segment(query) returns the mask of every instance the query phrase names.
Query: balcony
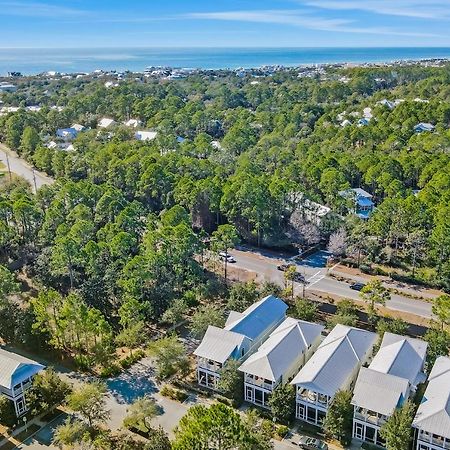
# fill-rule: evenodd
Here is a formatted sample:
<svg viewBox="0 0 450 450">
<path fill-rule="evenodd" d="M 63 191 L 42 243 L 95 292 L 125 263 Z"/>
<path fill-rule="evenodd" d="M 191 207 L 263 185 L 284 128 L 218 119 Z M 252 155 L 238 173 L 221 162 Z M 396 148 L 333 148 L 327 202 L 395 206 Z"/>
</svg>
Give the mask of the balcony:
<svg viewBox="0 0 450 450">
<path fill-rule="evenodd" d="M 427 444 L 431 444 L 435 446 L 446 450 L 450 450 L 450 440 L 442 438 L 436 435 L 431 436 L 430 434 L 425 433 L 421 431 L 418 436 L 418 440 Z"/>
<path fill-rule="evenodd" d="M 260 377 L 256 377 L 251 375 L 246 374 L 245 379 L 245 383 L 260 387 L 266 390 L 271 391 L 272 391 L 275 385 L 275 383 Z"/>
<path fill-rule="evenodd" d="M 222 364 L 209 360 L 199 359 L 198 362 L 198 368 L 205 369 L 215 373 L 219 373 L 222 368 Z"/>
<path fill-rule="evenodd" d="M 361 421 L 378 426 L 379 427 L 383 425 L 386 421 L 388 419 L 384 416 L 383 416 L 371 411 L 358 410 L 354 412 L 354 418 Z"/>
<path fill-rule="evenodd" d="M 298 391 L 297 394 L 297 400 L 300 401 L 306 402 L 326 409 L 329 405 L 330 399 L 328 396 L 311 391 L 307 390 L 303 390 L 302 392 Z"/>
</svg>

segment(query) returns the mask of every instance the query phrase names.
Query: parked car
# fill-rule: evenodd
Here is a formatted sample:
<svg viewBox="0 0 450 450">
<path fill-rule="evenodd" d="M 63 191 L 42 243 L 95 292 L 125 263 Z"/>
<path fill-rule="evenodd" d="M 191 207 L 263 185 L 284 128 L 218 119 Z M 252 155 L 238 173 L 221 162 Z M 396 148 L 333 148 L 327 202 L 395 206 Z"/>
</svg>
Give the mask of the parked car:
<svg viewBox="0 0 450 450">
<path fill-rule="evenodd" d="M 297 272 L 296 272 L 294 276 L 294 281 L 301 283 L 305 283 L 305 279 L 303 275 L 301 273 Z"/>
<path fill-rule="evenodd" d="M 328 450 L 328 445 L 322 441 L 316 438 L 306 437 L 308 436 L 302 436 L 299 441 L 298 445 L 303 449 L 308 450 Z"/>
<path fill-rule="evenodd" d="M 235 258 L 231 255 L 227 253 L 222 251 L 223 252 L 219 252 L 219 259 L 223 261 L 228 260 L 226 261 L 230 263 L 234 263 L 236 262 Z"/>
<path fill-rule="evenodd" d="M 356 290 L 357 291 L 361 291 L 366 285 L 365 283 L 357 282 L 350 284 L 350 289 Z"/>
<path fill-rule="evenodd" d="M 285 271 L 289 269 L 291 267 L 295 267 L 295 264 L 290 264 L 284 263 L 286 264 L 277 265 L 277 269 L 284 272 Z"/>
</svg>

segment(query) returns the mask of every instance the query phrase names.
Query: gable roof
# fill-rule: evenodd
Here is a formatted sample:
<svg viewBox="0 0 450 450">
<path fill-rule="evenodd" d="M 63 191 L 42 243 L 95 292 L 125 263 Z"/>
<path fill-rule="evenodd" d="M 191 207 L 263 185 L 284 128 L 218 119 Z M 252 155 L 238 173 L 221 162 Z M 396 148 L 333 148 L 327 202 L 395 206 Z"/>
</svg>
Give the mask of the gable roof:
<svg viewBox="0 0 450 450">
<path fill-rule="evenodd" d="M 253 304 L 248 308 L 233 322 L 229 321 L 225 328 L 227 330 L 242 334 L 253 340 L 255 340 L 263 334 L 272 324 L 280 322 L 285 316 L 286 311 L 288 307 L 282 300 L 272 295 L 270 295 Z"/>
<path fill-rule="evenodd" d="M 240 366 L 239 370 L 243 372 L 252 374 L 272 381 L 276 381 L 287 372 L 294 362 L 306 352 L 310 346 L 320 335 L 324 327 L 320 325 L 298 320 L 291 318 L 286 318 L 271 334 L 267 340 L 261 345 L 256 353 L 252 355 Z"/>
<path fill-rule="evenodd" d="M 98 127 L 103 128 L 107 128 L 112 125 L 116 123 L 115 122 L 113 119 L 109 118 L 102 118 L 98 123 Z"/>
<path fill-rule="evenodd" d="M 351 404 L 386 415 L 391 415 L 395 408 L 403 403 L 409 389 L 408 380 L 397 376 L 386 373 L 381 373 L 370 368 L 361 367 L 355 386 Z"/>
<path fill-rule="evenodd" d="M 246 337 L 240 334 L 213 326 L 209 326 L 199 346 L 193 353 L 197 356 L 207 358 L 218 362 L 223 363 L 241 346 Z"/>
<path fill-rule="evenodd" d="M 412 386 L 416 386 L 419 382 L 424 381 L 424 377 L 421 377 L 421 372 L 424 364 L 428 344 L 424 341 L 391 333 L 385 332 L 380 348 L 369 367 L 374 370 L 383 373 L 388 373 L 406 379 Z"/>
<path fill-rule="evenodd" d="M 10 390 L 12 388 L 17 384 L 27 379 L 45 368 L 45 366 L 32 360 L 0 348 L 0 386 Z"/>
<path fill-rule="evenodd" d="M 442 356 L 436 360 L 429 377 L 429 382 L 426 390 L 413 422 L 412 426 L 437 435 L 450 439 L 450 358 Z"/>
<path fill-rule="evenodd" d="M 365 361 L 365 356 L 375 344 L 377 334 L 363 330 L 338 324 L 333 329 L 330 333 L 324 340 L 311 358 L 300 371 L 290 384 L 299 384 L 310 389 L 330 396 L 334 396 L 336 392 L 340 389 L 356 367 Z"/>
</svg>

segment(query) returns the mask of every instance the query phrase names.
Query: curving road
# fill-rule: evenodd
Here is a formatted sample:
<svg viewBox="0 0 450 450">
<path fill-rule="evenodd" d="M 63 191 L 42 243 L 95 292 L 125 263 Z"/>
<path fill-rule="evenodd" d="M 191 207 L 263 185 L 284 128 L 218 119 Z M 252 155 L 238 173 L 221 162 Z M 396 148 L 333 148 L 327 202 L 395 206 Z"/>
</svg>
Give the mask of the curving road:
<svg viewBox="0 0 450 450">
<path fill-rule="evenodd" d="M 28 163 L 5 145 L 0 143 L 0 160 L 4 165 L 6 171 L 10 170 L 13 173 L 23 178 L 29 182 L 32 187 L 33 191 L 35 191 L 44 185 L 49 185 L 53 184 L 55 180 L 47 175 L 36 170 Z M 8 162 L 9 164 L 9 170 L 8 168 Z"/>
</svg>

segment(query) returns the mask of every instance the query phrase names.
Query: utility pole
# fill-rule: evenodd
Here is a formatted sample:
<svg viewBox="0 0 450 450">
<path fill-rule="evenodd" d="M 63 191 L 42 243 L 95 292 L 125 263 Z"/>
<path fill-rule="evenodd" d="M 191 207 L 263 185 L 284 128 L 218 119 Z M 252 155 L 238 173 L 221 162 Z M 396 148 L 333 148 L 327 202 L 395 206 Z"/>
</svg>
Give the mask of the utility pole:
<svg viewBox="0 0 450 450">
<path fill-rule="evenodd" d="M 35 193 L 37 192 L 37 188 L 36 179 L 35 172 L 34 168 L 32 169 L 33 179 L 35 191 Z"/>
<path fill-rule="evenodd" d="M 7 163 L 8 170 L 9 174 L 10 181 L 12 181 L 12 176 L 10 167 L 9 156 L 7 152 L 5 152 Z"/>
</svg>

